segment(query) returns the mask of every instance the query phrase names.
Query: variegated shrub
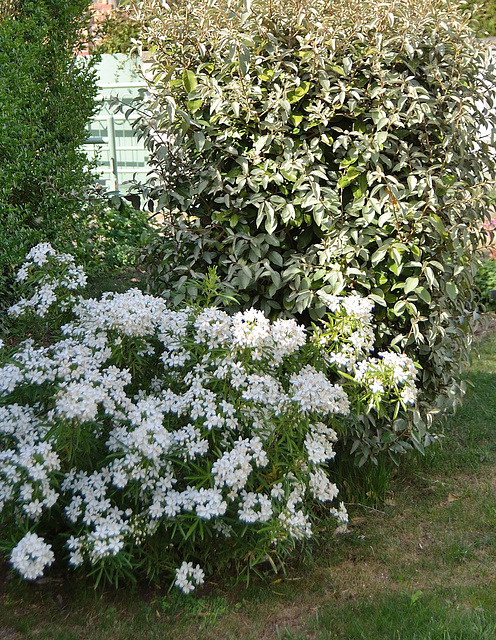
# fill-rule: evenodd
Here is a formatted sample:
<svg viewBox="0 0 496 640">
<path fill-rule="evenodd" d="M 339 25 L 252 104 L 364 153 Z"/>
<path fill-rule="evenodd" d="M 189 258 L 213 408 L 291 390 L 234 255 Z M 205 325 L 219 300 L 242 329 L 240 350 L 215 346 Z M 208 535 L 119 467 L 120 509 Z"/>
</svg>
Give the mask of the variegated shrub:
<svg viewBox="0 0 496 640">
<path fill-rule="evenodd" d="M 430 439 L 422 424 L 429 424 L 431 414 L 446 402 L 454 406 L 463 387 L 457 380 L 469 353 L 472 320 L 477 307 L 473 286 L 478 250 L 483 239 L 479 230 L 487 212 L 487 195 L 494 182 L 494 155 L 480 131 L 494 127 L 494 75 L 489 53 L 476 38 L 459 6 L 442 1 L 400 0 L 390 3 L 349 0 L 158 1 L 142 0 L 135 5 L 142 24 L 142 43 L 153 55 L 149 97 L 135 126 L 148 139 L 159 175 L 141 191 L 150 208 L 165 215 L 164 235 L 148 247 L 144 260 L 153 286 L 177 302 L 196 293 L 190 279 L 202 280 L 209 264 L 216 264 L 227 291 L 236 291 L 242 308 L 257 306 L 268 314 L 320 318 L 325 308 L 316 291 L 335 293 L 350 287 L 376 301 L 377 346 L 394 345 L 414 357 L 422 366 L 422 418 L 418 418 L 419 445 Z"/>
</svg>

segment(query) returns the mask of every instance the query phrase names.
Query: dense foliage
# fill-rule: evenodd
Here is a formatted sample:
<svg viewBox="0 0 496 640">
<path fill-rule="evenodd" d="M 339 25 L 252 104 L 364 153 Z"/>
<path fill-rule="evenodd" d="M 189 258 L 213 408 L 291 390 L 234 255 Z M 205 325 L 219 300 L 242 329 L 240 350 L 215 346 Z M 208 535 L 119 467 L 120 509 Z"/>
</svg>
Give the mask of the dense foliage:
<svg viewBox="0 0 496 640">
<path fill-rule="evenodd" d="M 99 25 L 94 36 L 94 41 L 93 45 L 97 53 L 104 54 L 129 53 L 136 47 L 135 42 L 139 37 L 139 23 L 133 19 L 126 5 L 130 3 L 124 3 L 105 17 L 104 21 Z"/>
<path fill-rule="evenodd" d="M 476 277 L 476 284 L 479 290 L 481 302 L 485 305 L 486 309 L 491 310 L 496 310 L 496 259 L 492 257 L 483 261 L 478 270 Z"/>
<path fill-rule="evenodd" d="M 0 339 L 0 521 L 3 533 L 1 546 L 13 566 L 25 579 L 34 580 L 57 558 L 67 560 L 72 567 L 114 580 L 171 573 L 177 586 L 187 593 L 203 581 L 204 571 L 211 573 L 229 564 L 241 572 L 265 563 L 274 566 L 289 552 L 312 537 L 315 529 L 328 531 L 331 520 L 347 521 L 345 506 L 334 503 L 339 489 L 329 479 L 329 463 L 335 456 L 334 444 L 346 431 L 349 418 L 363 413 L 414 408 L 416 400 L 415 365 L 405 356 L 386 351 L 373 358 L 372 302 L 355 295 L 340 297 L 321 294 L 331 313 L 313 336 L 292 319 L 268 320 L 261 311 L 252 309 L 232 315 L 211 306 L 170 310 L 163 299 L 134 290 L 85 300 L 79 294 L 87 278 L 70 255 L 58 253 L 46 242 L 31 249 L 17 276 L 27 295 L 8 310 L 14 324 L 27 328 L 43 322 L 52 332 L 51 344 L 33 339 L 14 345 Z M 385 440 L 382 447 L 398 452 L 411 445 L 406 432 Z M 212 276 L 207 294 L 214 294 Z"/>
<path fill-rule="evenodd" d="M 496 36 L 496 0 L 485 0 L 485 2 L 480 2 L 476 0 L 468 0 L 466 4 L 472 13 L 473 11 L 472 22 L 473 28 L 476 30 L 479 37 L 492 37 Z"/>
<path fill-rule="evenodd" d="M 86 58 L 73 55 L 80 41 L 81 29 L 87 24 L 84 15 L 89 0 L 27 0 L 16 2 L 3 2 L 0 12 L 0 287 L 5 295 L 12 284 L 14 271 L 29 247 L 44 238 L 58 246 L 77 250 L 87 230 L 86 218 L 92 209 L 82 195 L 91 178 L 85 168 L 88 159 L 78 149 L 87 137 L 86 125 L 94 110 L 95 88 L 93 74 Z"/>
<path fill-rule="evenodd" d="M 144 42 L 153 53 L 151 97 L 137 126 L 153 151 L 159 177 L 141 191 L 151 209 L 165 214 L 164 236 L 149 246 L 145 260 L 152 283 L 177 302 L 196 291 L 190 280 L 202 280 L 209 264 L 215 264 L 227 290 L 237 290 L 242 308 L 254 305 L 270 314 L 322 316 L 324 307 L 316 291 L 338 292 L 348 286 L 375 299 L 378 346 L 392 343 L 420 360 L 425 418 L 436 402 L 455 403 L 461 389 L 456 379 L 467 360 L 476 301 L 473 285 L 488 193 L 495 176 L 492 149 L 479 139 L 481 123 L 495 123 L 493 104 L 495 79 L 487 51 L 476 41 L 465 16 L 455 4 L 402 0 L 392 4 L 326 0 L 269 0 L 170 3 L 142 0 L 138 3 Z"/>
</svg>

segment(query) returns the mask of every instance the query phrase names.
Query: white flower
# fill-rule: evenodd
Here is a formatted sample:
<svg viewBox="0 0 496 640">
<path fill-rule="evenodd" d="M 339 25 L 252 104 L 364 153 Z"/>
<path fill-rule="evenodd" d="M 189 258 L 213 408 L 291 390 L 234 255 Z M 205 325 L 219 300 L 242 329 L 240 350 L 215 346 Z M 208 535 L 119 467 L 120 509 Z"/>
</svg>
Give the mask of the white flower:
<svg viewBox="0 0 496 640">
<path fill-rule="evenodd" d="M 319 297 L 330 310 L 332 313 L 336 313 L 340 308 L 342 298 L 338 296 L 329 294 L 322 291 L 316 292 Z"/>
<path fill-rule="evenodd" d="M 241 348 L 252 348 L 252 357 L 259 360 L 262 355 L 264 347 L 272 346 L 272 339 L 270 322 L 265 316 L 262 311 L 254 309 L 250 309 L 243 312 L 239 312 L 234 315 L 231 328 L 234 345 Z"/>
<path fill-rule="evenodd" d="M 292 537 L 298 540 L 312 537 L 312 529 L 310 520 L 307 514 L 300 510 L 289 509 L 282 512 L 278 515 L 278 520 L 283 529 Z"/>
<path fill-rule="evenodd" d="M 315 464 L 321 464 L 326 461 L 331 460 L 335 457 L 335 453 L 333 446 L 337 439 L 337 434 L 333 429 L 320 422 L 315 425 L 310 425 L 310 431 L 305 438 L 305 445 L 308 455 L 309 461 Z"/>
<path fill-rule="evenodd" d="M 345 415 L 349 414 L 349 399 L 341 386 L 331 384 L 323 373 L 319 372 L 311 366 L 307 365 L 297 374 L 293 374 L 290 379 L 292 390 L 291 398 L 300 405 L 303 411 L 322 413 L 339 413 Z"/>
<path fill-rule="evenodd" d="M 417 399 L 418 391 L 416 387 L 412 385 L 407 385 L 409 386 L 405 386 L 401 393 L 401 398 L 405 404 L 415 405 Z"/>
<path fill-rule="evenodd" d="M 204 583 L 205 574 L 198 564 L 194 568 L 192 562 L 188 562 L 184 561 L 176 570 L 176 575 L 175 584 L 183 593 L 187 594 L 194 590 L 198 586 Z"/>
<path fill-rule="evenodd" d="M 369 381 L 369 388 L 372 394 L 379 394 L 384 392 L 384 387 L 381 380 L 377 377 L 373 376 Z"/>
<path fill-rule="evenodd" d="M 306 333 L 303 325 L 299 325 L 292 319 L 278 319 L 273 322 L 271 326 L 271 333 L 273 344 L 272 353 L 272 357 L 275 363 L 281 362 L 284 357 L 293 353 L 306 343 Z"/>
<path fill-rule="evenodd" d="M 89 383 L 85 382 L 72 382 L 59 392 L 56 398 L 56 406 L 58 414 L 67 419 L 76 419 L 81 422 L 91 421 L 95 419 L 97 415 L 99 403 L 103 401 L 105 394 L 103 387 L 96 387 Z"/>
<path fill-rule="evenodd" d="M 399 354 L 392 352 L 380 352 L 379 354 L 385 367 L 391 368 L 393 371 L 393 378 L 396 383 L 412 382 L 415 380 L 417 373 L 414 363 L 409 357 L 404 354 Z"/>
<path fill-rule="evenodd" d="M 258 466 L 265 466 L 268 461 L 267 455 L 263 449 L 260 438 L 256 437 L 251 439 L 238 440 L 231 451 L 226 451 L 221 458 L 217 459 L 213 464 L 211 472 L 215 479 L 216 486 L 220 487 L 225 486 L 238 491 L 244 488 L 253 469 L 252 461 L 258 462 Z"/>
<path fill-rule="evenodd" d="M 26 256 L 24 265 L 36 264 L 37 266 L 41 266 L 48 261 L 48 256 L 57 254 L 56 252 L 50 244 L 51 243 L 39 243 L 28 252 Z"/>
<path fill-rule="evenodd" d="M 210 520 L 215 517 L 223 516 L 225 514 L 228 504 L 223 500 L 222 493 L 217 489 L 208 489 L 200 488 L 199 490 L 193 489 L 191 498 L 194 503 L 197 516 L 202 519 L 206 520 Z"/>
<path fill-rule="evenodd" d="M 282 500 L 284 498 L 285 494 L 284 490 L 282 486 L 282 483 L 277 483 L 272 487 L 271 491 L 271 495 L 274 499 L 278 500 Z"/>
<path fill-rule="evenodd" d="M 248 492 L 243 491 L 241 495 L 242 500 L 238 511 L 239 519 L 243 522 L 252 524 L 258 522 L 267 522 L 272 517 L 273 511 L 271 501 L 268 497 L 260 493 Z"/>
<path fill-rule="evenodd" d="M 348 513 L 343 502 L 341 502 L 340 505 L 339 510 L 331 507 L 330 511 L 331 515 L 334 515 L 340 522 L 344 524 L 348 523 Z"/>
<path fill-rule="evenodd" d="M 199 343 L 203 342 L 207 343 L 209 347 L 214 348 L 228 344 L 231 338 L 231 319 L 229 315 L 223 311 L 215 308 L 206 308 L 198 315 L 194 323 L 196 331 L 195 341 Z"/>
<path fill-rule="evenodd" d="M 60 272 L 56 277 L 42 272 L 42 276 L 36 284 L 35 291 L 31 299 L 23 299 L 8 309 L 8 313 L 14 316 L 18 316 L 30 311 L 41 317 L 45 316 L 53 304 L 57 302 L 59 290 L 73 291 L 86 285 L 87 278 L 82 268 L 75 265 L 73 255 L 56 253 L 49 243 L 41 243 L 33 248 L 27 255 L 24 263 L 18 272 L 17 277 L 18 282 L 26 281 L 29 277 L 31 270 L 39 269 L 49 262 L 58 263 Z M 66 301 L 60 303 L 60 308 L 67 308 L 70 303 L 74 301 L 74 297 L 70 295 Z"/>
<path fill-rule="evenodd" d="M 362 320 L 368 322 L 372 322 L 372 314 L 371 314 L 374 304 L 370 299 L 361 297 L 357 294 L 353 294 L 342 298 L 342 305 L 348 315 Z"/>
<path fill-rule="evenodd" d="M 273 409 L 276 415 L 282 412 L 289 399 L 285 393 L 281 384 L 277 379 L 270 375 L 266 375 L 250 374 L 246 381 L 246 387 L 241 396 L 246 400 L 252 400 Z"/>
<path fill-rule="evenodd" d="M 98 301 L 94 299 L 82 300 L 73 308 L 74 313 L 78 316 L 80 324 L 94 332 L 98 329 L 113 330 L 125 336 L 136 337 L 153 335 L 162 320 L 162 316 L 166 310 L 165 301 L 157 297 L 144 294 L 138 289 L 131 289 L 126 292 L 120 294 L 108 292 L 103 294 L 102 298 Z"/>
<path fill-rule="evenodd" d="M 314 498 L 322 502 L 333 501 L 337 496 L 339 492 L 335 484 L 330 482 L 325 472 L 321 469 L 317 469 L 316 471 L 309 474 L 309 484 L 311 492 Z"/>
<path fill-rule="evenodd" d="M 54 559 L 54 555 L 51 546 L 45 543 L 43 539 L 36 534 L 32 533 L 28 533 L 23 537 L 12 551 L 10 559 L 12 565 L 22 576 L 25 580 L 34 580 L 42 576 L 45 568 L 53 563 Z"/>
</svg>

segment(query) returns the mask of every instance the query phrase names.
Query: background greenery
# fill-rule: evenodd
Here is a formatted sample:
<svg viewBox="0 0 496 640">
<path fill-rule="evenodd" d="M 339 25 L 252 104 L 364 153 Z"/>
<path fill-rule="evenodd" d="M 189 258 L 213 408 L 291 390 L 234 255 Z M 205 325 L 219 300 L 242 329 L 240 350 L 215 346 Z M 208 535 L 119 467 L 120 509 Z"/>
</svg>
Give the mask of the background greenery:
<svg viewBox="0 0 496 640">
<path fill-rule="evenodd" d="M 483 3 L 476 0 L 468 0 L 467 5 L 468 9 L 473 12 L 473 24 L 479 37 L 496 36 L 496 0 L 485 0 Z"/>
<path fill-rule="evenodd" d="M 130 53 L 136 45 L 134 41 L 139 39 L 139 23 L 133 19 L 128 2 L 122 2 L 119 7 L 106 16 L 104 20 L 99 26 L 94 36 L 94 46 L 97 53 L 103 54 Z"/>
<path fill-rule="evenodd" d="M 496 290 L 496 259 L 492 258 L 488 258 L 483 261 L 478 270 L 476 278 L 476 283 L 480 291 L 481 301 L 486 307 L 489 310 L 496 310 L 496 298 L 494 297 Z"/>
</svg>

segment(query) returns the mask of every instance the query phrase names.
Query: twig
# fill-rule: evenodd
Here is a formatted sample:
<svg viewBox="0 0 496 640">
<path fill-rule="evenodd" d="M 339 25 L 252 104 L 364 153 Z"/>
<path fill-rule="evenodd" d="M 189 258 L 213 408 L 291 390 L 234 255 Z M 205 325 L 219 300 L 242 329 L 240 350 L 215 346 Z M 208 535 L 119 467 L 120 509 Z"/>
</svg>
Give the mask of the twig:
<svg viewBox="0 0 496 640">
<path fill-rule="evenodd" d="M 381 514 L 386 515 L 386 512 L 371 506 L 365 505 L 361 503 L 347 503 L 348 506 L 357 506 L 362 507 Z"/>
</svg>

